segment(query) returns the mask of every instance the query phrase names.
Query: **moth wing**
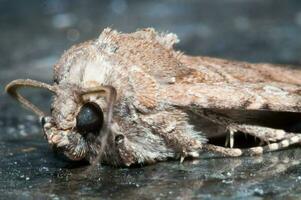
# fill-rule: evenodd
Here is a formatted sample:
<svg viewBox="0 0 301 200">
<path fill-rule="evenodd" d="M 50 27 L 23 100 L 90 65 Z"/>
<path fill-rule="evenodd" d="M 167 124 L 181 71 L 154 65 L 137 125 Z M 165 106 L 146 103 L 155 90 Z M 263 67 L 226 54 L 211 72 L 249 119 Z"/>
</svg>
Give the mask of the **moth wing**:
<svg viewBox="0 0 301 200">
<path fill-rule="evenodd" d="M 161 95 L 169 105 L 180 107 L 185 110 L 194 110 L 201 109 L 216 113 L 217 116 L 223 116 L 237 123 L 253 124 L 278 128 L 286 127 L 301 121 L 301 70 L 285 68 L 268 64 L 255 64 L 205 57 L 193 57 L 184 55 L 180 57 L 181 62 L 187 67 L 185 74 L 180 74 L 175 84 L 171 84 L 162 88 Z"/>
<path fill-rule="evenodd" d="M 270 82 L 275 82 L 284 83 L 301 86 L 301 70 L 291 66 L 285 66 L 262 63 L 251 63 L 236 61 L 226 60 L 217 58 L 205 57 L 196 57 L 184 55 L 180 57 L 180 60 L 186 67 L 197 71 L 199 76 L 200 75 L 204 77 L 203 82 L 211 83 L 222 82 L 226 83 L 237 82 L 249 83 Z"/>
<path fill-rule="evenodd" d="M 239 62 L 207 57 L 197 57 L 182 55 L 178 58 L 187 69 L 183 72 L 179 71 L 177 75 L 175 83 L 162 88 L 161 93 L 168 102 L 173 105 L 213 109 L 259 110 L 278 111 L 297 112 L 301 112 L 301 70 L 287 68 L 269 64 L 255 64 L 244 62 Z"/>
<path fill-rule="evenodd" d="M 237 83 L 214 83 L 210 84 L 204 83 L 178 84 L 169 85 L 161 89 L 161 96 L 167 104 L 194 109 L 197 108 L 207 109 L 242 110 L 263 110 L 274 111 L 297 112 L 301 112 L 301 91 L 299 86 L 289 84 L 279 83 L 244 83 L 241 82 Z"/>
</svg>

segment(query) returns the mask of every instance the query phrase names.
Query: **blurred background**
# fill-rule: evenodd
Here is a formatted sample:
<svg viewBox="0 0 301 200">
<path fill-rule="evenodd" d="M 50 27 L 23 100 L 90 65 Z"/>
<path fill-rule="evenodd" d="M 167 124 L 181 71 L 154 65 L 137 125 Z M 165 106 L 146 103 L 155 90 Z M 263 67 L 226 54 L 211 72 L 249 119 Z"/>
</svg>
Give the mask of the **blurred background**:
<svg viewBox="0 0 301 200">
<path fill-rule="evenodd" d="M 300 64 L 301 60 L 301 42 L 300 38 L 301 24 L 301 2 L 297 0 L 284 1 L 280 0 L 229 0 L 225 1 L 211 0 L 174 0 L 156 1 L 150 0 L 139 1 L 115 0 L 109 1 L 89 0 L 85 1 L 75 0 L 28 0 L 24 1 L 12 0 L 0 0 L 0 49 L 1 57 L 0 61 L 1 75 L 1 80 L 8 78 L 15 78 L 17 74 L 22 77 L 34 77 L 38 79 L 51 79 L 51 68 L 62 53 L 72 45 L 84 41 L 96 38 L 105 27 L 111 27 L 123 32 L 132 32 L 139 28 L 153 27 L 160 31 L 167 31 L 176 33 L 181 41 L 177 48 L 189 54 L 198 55 L 205 55 L 256 62 L 264 62 Z"/>
<path fill-rule="evenodd" d="M 277 195 L 281 197 L 298 197 L 301 193 L 301 177 L 300 164 L 294 162 L 296 155 L 300 155 L 300 150 L 289 151 L 282 155 L 274 154 L 254 164 L 252 159 L 244 158 L 234 161 L 230 159 L 214 160 L 206 160 L 200 164 L 185 163 L 184 165 L 165 163 L 140 169 L 102 169 L 100 178 L 73 177 L 81 172 L 82 168 L 70 169 L 67 162 L 56 158 L 48 149 L 43 137 L 36 117 L 23 109 L 3 93 L 4 85 L 15 78 L 31 78 L 52 83 L 52 67 L 67 48 L 77 43 L 96 38 L 106 26 L 124 32 L 132 32 L 140 28 L 153 27 L 160 31 L 177 33 L 181 41 L 176 48 L 188 54 L 211 56 L 253 62 L 265 62 L 283 64 L 301 65 L 301 0 L 229 0 L 225 1 L 211 0 L 166 0 L 162 1 L 150 0 L 114 0 L 110 1 L 90 0 L 0 0 L 0 92 L 0 166 L 1 194 L 7 197 L 38 198 L 67 198 L 83 194 L 90 198 L 98 196 L 116 198 L 124 197 L 139 198 L 173 198 L 178 197 L 213 198 L 215 193 L 223 197 L 243 198 L 250 197 L 262 198 Z M 43 92 L 25 91 L 32 99 L 46 109 L 51 97 Z M 282 163 L 281 155 L 287 159 L 286 165 Z M 275 178 L 270 172 L 277 174 Z M 218 167 L 220 164 L 226 168 Z M 241 164 L 233 166 L 237 162 Z"/>
</svg>

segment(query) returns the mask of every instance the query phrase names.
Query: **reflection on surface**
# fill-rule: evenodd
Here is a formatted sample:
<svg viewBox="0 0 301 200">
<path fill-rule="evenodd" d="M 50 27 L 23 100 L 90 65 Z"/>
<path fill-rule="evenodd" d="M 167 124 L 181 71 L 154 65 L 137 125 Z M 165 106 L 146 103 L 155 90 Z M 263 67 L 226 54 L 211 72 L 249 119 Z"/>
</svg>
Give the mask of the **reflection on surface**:
<svg viewBox="0 0 301 200">
<path fill-rule="evenodd" d="M 296 197 L 301 194 L 300 186 L 301 182 L 300 170 L 301 150 L 297 148 L 265 155 L 261 157 L 223 158 L 205 154 L 201 160 L 186 161 L 182 164 L 174 162 L 161 163 L 140 168 L 115 168 L 107 166 L 100 166 L 94 170 L 84 163 L 70 163 L 54 155 L 46 148 L 46 144 L 41 138 L 37 139 L 29 137 L 21 140 L 7 140 L 1 142 L 1 181 L 6 184 L 1 184 L 0 191 L 10 198 L 18 196 L 40 198 L 61 196 L 70 197 L 76 197 L 80 195 L 92 197 L 110 197 L 115 200 L 124 197 L 129 199 L 154 198 L 159 197 L 163 199 L 168 198 L 179 198 L 206 197 L 210 198 L 220 196 L 245 198 L 243 197 L 257 196 L 261 197 L 275 195 L 279 197 Z"/>
</svg>

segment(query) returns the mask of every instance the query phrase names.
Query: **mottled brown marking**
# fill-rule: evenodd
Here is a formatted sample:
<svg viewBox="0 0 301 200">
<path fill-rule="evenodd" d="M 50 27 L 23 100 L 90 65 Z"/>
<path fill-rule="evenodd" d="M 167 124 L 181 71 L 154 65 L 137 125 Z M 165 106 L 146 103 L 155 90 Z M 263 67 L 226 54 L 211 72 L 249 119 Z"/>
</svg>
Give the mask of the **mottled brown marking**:
<svg viewBox="0 0 301 200">
<path fill-rule="evenodd" d="M 177 35 L 170 33 L 158 33 L 153 28 L 142 29 L 133 33 L 122 33 L 106 28 L 97 39 L 75 45 L 65 52 L 54 67 L 54 84 L 50 85 L 31 80 L 17 80 L 11 83 L 6 87 L 6 91 L 19 101 L 26 107 L 42 117 L 44 133 L 50 145 L 60 150 L 72 160 L 78 160 L 85 159 L 92 163 L 102 162 L 116 166 L 120 165 L 129 166 L 135 164 L 147 164 L 166 160 L 171 158 L 183 161 L 185 157 L 198 157 L 200 152 L 208 151 L 229 156 L 254 155 L 259 155 L 265 152 L 282 149 L 301 142 L 300 134 L 288 132 L 254 123 L 236 120 L 227 111 L 242 110 L 245 114 L 239 117 L 249 118 L 248 112 L 255 111 L 301 113 L 301 70 L 261 63 L 257 64 L 199 56 L 189 56 L 172 48 L 178 41 Z M 78 131 L 76 122 L 79 109 L 87 102 L 91 102 L 100 107 L 106 117 L 104 121 L 104 128 L 96 133 L 88 133 L 85 137 Z M 54 93 L 50 117 L 19 94 L 17 90 L 22 87 L 44 88 Z M 245 149 L 236 149 L 233 137 L 238 131 L 261 139 L 263 145 Z M 224 136 L 229 134 L 230 145 L 234 144 L 234 148 L 229 148 L 206 143 L 214 136 Z M 82 93 L 94 87 L 105 88 L 82 98 Z M 117 143 L 114 138 L 122 134 L 122 141 Z M 192 120 L 191 113 L 196 119 Z"/>
</svg>

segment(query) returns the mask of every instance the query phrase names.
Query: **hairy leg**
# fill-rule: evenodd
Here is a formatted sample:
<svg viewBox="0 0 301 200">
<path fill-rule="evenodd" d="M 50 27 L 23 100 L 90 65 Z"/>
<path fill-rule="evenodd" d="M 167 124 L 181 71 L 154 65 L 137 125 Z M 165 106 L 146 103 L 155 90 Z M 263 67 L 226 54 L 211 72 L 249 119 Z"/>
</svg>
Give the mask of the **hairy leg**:
<svg viewBox="0 0 301 200">
<path fill-rule="evenodd" d="M 293 133 L 289 133 L 281 129 L 277 129 L 266 127 L 254 125 L 240 124 L 232 124 L 227 127 L 234 132 L 234 133 L 238 131 L 251 135 L 267 143 L 272 142 L 274 142 L 285 139 L 289 137 L 294 135 Z"/>
<path fill-rule="evenodd" d="M 187 122 L 187 115 L 181 111 L 175 110 L 169 111 L 164 111 L 154 114 L 149 114 L 141 117 L 142 121 L 152 128 L 154 133 L 158 134 L 159 136 L 163 138 L 167 146 L 171 147 L 180 158 L 182 162 L 184 158 L 188 156 L 191 157 L 199 157 L 198 151 L 202 148 L 202 144 L 206 142 L 205 137 L 199 132 L 194 130 L 192 125 Z"/>
<path fill-rule="evenodd" d="M 242 124 L 238 124 L 234 122 L 230 119 L 220 115 L 217 115 L 213 112 L 208 111 L 204 112 L 200 111 L 197 113 L 217 124 L 224 125 L 229 132 L 226 143 L 230 143 L 230 148 L 223 147 L 210 144 L 204 144 L 203 149 L 214 152 L 220 153 L 224 155 L 236 157 L 236 156 L 247 155 L 260 155 L 265 152 L 275 151 L 283 149 L 295 144 L 301 143 L 301 133 L 293 133 L 287 132 L 281 129 L 277 129 L 255 125 Z M 243 149 L 237 148 L 233 148 L 234 144 L 234 134 L 239 131 L 253 136 L 256 138 L 258 138 L 267 143 L 267 145 Z"/>
<path fill-rule="evenodd" d="M 250 156 L 260 155 L 266 152 L 268 152 L 280 150 L 284 149 L 294 144 L 297 144 L 301 142 L 301 134 L 289 133 L 289 136 L 284 139 L 283 139 L 278 142 L 272 143 L 267 145 L 243 149 L 237 148 L 228 148 L 214 145 L 210 144 L 204 144 L 202 149 L 212 152 L 220 153 L 221 154 L 227 156 L 235 157 L 245 155 L 252 155 Z"/>
</svg>

